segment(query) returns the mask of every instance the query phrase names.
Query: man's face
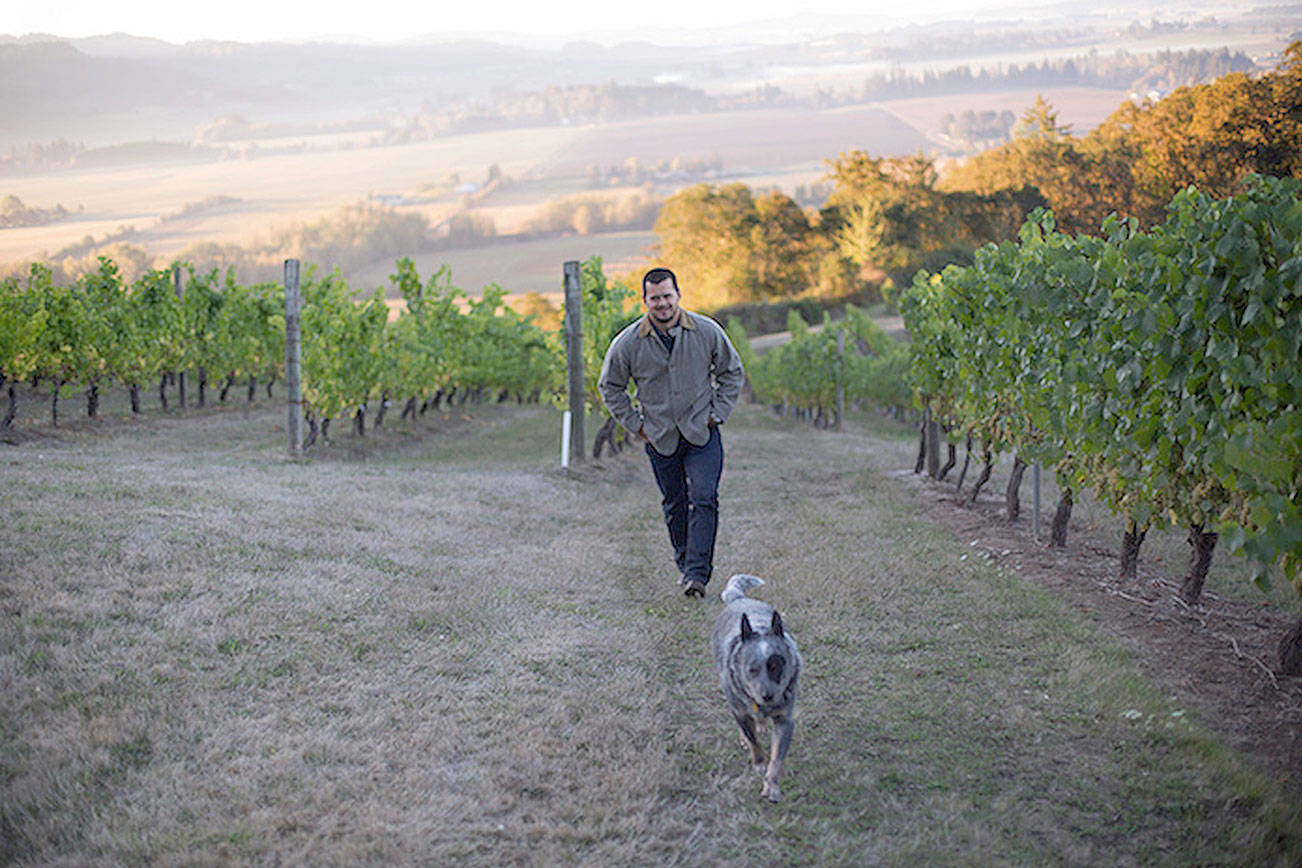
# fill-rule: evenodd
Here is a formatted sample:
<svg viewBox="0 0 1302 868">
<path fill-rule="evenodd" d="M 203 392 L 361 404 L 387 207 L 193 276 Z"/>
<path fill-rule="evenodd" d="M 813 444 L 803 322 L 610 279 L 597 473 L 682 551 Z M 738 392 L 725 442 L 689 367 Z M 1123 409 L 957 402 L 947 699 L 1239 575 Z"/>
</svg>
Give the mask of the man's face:
<svg viewBox="0 0 1302 868">
<path fill-rule="evenodd" d="M 672 280 L 666 280 L 659 283 L 649 283 L 645 284 L 644 304 L 650 316 L 658 325 L 665 326 L 670 324 L 678 317 L 679 307 L 679 295 Z"/>
</svg>

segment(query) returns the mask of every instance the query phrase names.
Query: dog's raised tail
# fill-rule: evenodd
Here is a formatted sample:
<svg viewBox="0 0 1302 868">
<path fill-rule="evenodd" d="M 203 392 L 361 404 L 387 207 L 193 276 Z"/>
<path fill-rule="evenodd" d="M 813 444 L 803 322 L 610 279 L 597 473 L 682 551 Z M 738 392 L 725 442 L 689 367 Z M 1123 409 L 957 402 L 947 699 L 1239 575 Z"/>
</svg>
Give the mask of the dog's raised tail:
<svg viewBox="0 0 1302 868">
<path fill-rule="evenodd" d="M 728 581 L 720 595 L 724 603 L 727 604 L 747 596 L 748 591 L 764 584 L 763 580 L 756 576 L 748 574 L 735 574 Z"/>
</svg>

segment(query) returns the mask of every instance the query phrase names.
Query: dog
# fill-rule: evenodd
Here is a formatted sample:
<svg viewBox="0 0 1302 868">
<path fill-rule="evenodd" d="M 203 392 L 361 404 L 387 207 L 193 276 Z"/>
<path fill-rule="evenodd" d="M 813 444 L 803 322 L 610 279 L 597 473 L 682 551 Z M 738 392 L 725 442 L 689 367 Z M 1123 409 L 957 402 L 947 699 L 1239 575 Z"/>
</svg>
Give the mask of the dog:
<svg viewBox="0 0 1302 868">
<path fill-rule="evenodd" d="M 739 727 L 753 767 L 764 779 L 762 797 L 775 803 L 782 798 L 779 781 L 794 729 L 794 710 L 801 659 L 794 640 L 785 630 L 779 613 L 766 603 L 747 597 L 747 592 L 765 583 L 753 575 L 737 574 L 730 578 L 720 596 L 725 604 L 715 623 L 711 643 L 722 692 Z M 767 765 L 757 738 L 757 726 L 766 719 L 772 726 L 770 753 Z"/>
</svg>

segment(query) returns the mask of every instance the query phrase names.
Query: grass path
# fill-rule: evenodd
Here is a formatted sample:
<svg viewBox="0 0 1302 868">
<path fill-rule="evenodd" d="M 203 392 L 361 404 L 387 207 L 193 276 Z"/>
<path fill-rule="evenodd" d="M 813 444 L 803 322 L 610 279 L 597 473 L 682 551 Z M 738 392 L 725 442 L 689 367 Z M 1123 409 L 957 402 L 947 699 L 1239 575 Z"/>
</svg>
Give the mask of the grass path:
<svg viewBox="0 0 1302 868">
<path fill-rule="evenodd" d="M 711 672 L 706 640 L 719 600 L 687 601 L 678 596 L 646 462 L 628 455 L 568 474 L 554 467 L 554 418 L 540 409 L 485 408 L 434 437 L 398 428 L 358 448 L 348 436 L 304 466 L 281 460 L 277 408 L 144 424 L 4 447 L 0 578 L 0 859 L 26 863 L 253 862 L 479 864 L 1171 864 L 1293 864 L 1302 859 L 1298 813 L 1277 789 L 1138 674 L 1134 660 L 1066 605 L 989 562 L 923 519 L 907 497 L 871 466 L 908 461 L 912 437 L 858 424 L 842 435 L 809 431 L 745 407 L 729 425 L 717 572 L 755 571 L 801 644 L 807 667 L 781 805 L 763 804 Z"/>
</svg>

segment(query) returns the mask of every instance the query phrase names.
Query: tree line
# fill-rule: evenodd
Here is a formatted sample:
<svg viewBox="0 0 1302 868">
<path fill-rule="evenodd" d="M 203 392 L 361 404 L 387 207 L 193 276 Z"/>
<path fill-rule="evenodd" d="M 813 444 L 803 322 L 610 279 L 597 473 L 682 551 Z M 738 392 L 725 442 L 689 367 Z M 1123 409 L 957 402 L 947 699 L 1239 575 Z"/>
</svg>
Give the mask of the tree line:
<svg viewBox="0 0 1302 868">
<path fill-rule="evenodd" d="M 811 93 L 796 93 L 768 83 L 737 92 L 713 94 L 680 84 L 626 85 L 615 83 L 554 86 L 535 91 L 504 91 L 487 100 L 477 99 L 459 106 L 436 106 L 428 101 L 405 122 L 385 131 L 379 142 L 404 143 L 445 135 L 533 125 L 604 122 L 643 117 L 776 107 L 826 108 L 898 99 L 1021 88 L 1079 86 L 1149 91 L 1198 84 L 1232 72 L 1250 72 L 1255 66 L 1246 54 L 1221 48 L 1135 54 L 1124 51 L 975 68 L 964 64 L 950 69 L 913 71 L 899 68 L 866 76 L 860 83 L 841 90 L 817 88 Z M 888 49 L 873 49 L 869 56 L 899 59 Z"/>
<path fill-rule="evenodd" d="M 710 309 L 745 302 L 765 302 L 807 296 L 840 298 L 857 296 L 880 302 L 883 291 L 915 270 L 968 258 L 981 243 L 1011 235 L 1042 198 L 1022 191 L 998 191 L 988 194 L 938 189 L 935 162 L 926 157 L 873 157 L 860 150 L 842 154 L 830 165 L 831 192 L 818 211 L 806 211 L 784 192 L 774 190 L 759 194 L 742 184 L 692 186 L 668 197 L 655 225 L 658 257 L 675 263 L 696 304 Z"/>
<path fill-rule="evenodd" d="M 1136 218 L 1146 227 L 1164 220 L 1167 205 L 1178 191 L 1191 184 L 1215 196 L 1230 196 L 1250 174 L 1302 178 L 1302 42 L 1289 45 L 1278 68 L 1256 78 L 1237 71 L 1202 85 L 1182 87 L 1158 101 L 1125 102 L 1087 136 L 1075 137 L 1042 99 L 1026 113 L 1010 144 L 974 156 L 946 175 L 944 189 L 988 195 L 997 192 L 1035 192 L 1055 213 L 1063 229 L 1095 233 L 1110 213 Z"/>
<path fill-rule="evenodd" d="M 19 197 L 12 195 L 0 196 L 0 228 L 10 228 L 43 225 L 66 218 L 70 212 L 61 204 L 57 204 L 52 208 L 42 208 L 25 204 Z"/>
<path fill-rule="evenodd" d="M 1093 54 L 977 69 L 964 65 L 947 70 L 914 73 L 894 71 L 870 77 L 861 86 L 833 99 L 835 103 L 949 94 L 986 92 L 999 89 L 1061 87 L 1092 87 L 1122 89 L 1144 93 L 1154 90 L 1168 91 L 1209 81 L 1232 72 L 1249 73 L 1255 66 L 1246 54 L 1222 48 L 1218 50 L 1167 51 L 1140 55 L 1119 51 L 1111 55 Z"/>
</svg>

